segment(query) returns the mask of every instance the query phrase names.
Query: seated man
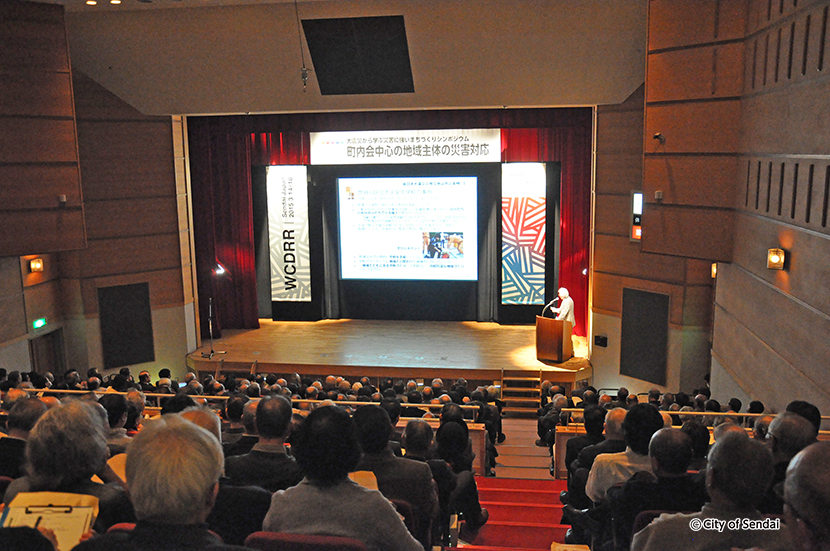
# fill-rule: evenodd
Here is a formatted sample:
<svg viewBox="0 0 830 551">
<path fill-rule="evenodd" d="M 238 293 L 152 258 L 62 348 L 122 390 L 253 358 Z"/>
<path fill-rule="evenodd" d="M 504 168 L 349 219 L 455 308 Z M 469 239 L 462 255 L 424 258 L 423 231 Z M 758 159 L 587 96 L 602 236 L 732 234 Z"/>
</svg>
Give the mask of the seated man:
<svg viewBox="0 0 830 551">
<path fill-rule="evenodd" d="M 306 476 L 298 485 L 273 495 L 270 509 L 263 524 L 263 530 L 290 533 L 347 537 L 361 540 L 369 551 L 423 551 L 423 547 L 409 532 L 395 509 L 380 492 L 364 488 L 348 478 L 348 473 L 356 469 L 361 455 L 354 423 L 346 410 L 337 406 L 316 407 L 309 415 L 291 441 L 295 455 Z"/>
<path fill-rule="evenodd" d="M 14 479 L 24 476 L 25 451 L 26 445 L 30 432 L 40 417 L 46 412 L 47 408 L 43 402 L 35 397 L 17 401 L 9 413 L 7 422 L 8 430 L 8 435 L 0 440 L 0 476 L 6 476 Z"/>
<path fill-rule="evenodd" d="M 232 484 L 240 486 L 255 485 L 260 486 L 272 492 L 294 486 L 302 480 L 303 475 L 295 460 L 286 454 L 285 441 L 289 434 L 293 412 L 290 402 L 282 396 L 261 399 L 256 408 L 256 422 L 260 435 L 259 441 L 248 454 L 227 457 L 225 463 L 226 473 Z"/>
<path fill-rule="evenodd" d="M 245 454 L 251 451 L 255 444 L 259 442 L 259 436 L 256 424 L 256 412 L 259 401 L 249 401 L 244 406 L 241 420 L 244 428 L 244 432 L 238 440 L 225 449 L 225 453 L 226 457 Z"/>
<path fill-rule="evenodd" d="M 223 460 L 223 453 L 218 441 L 209 432 L 177 415 L 166 415 L 150 424 L 135 437 L 127 455 L 126 470 L 127 483 L 138 520 L 135 529 L 129 532 L 113 532 L 99 535 L 77 545 L 74 551 L 91 551 L 117 549 L 121 551 L 166 550 L 228 550 L 245 548 L 225 545 L 209 531 L 205 523 L 216 499 Z"/>
<path fill-rule="evenodd" d="M 703 486 L 695 482 L 686 471 L 692 459 L 692 443 L 690 437 L 677 428 L 662 428 L 654 434 L 649 445 L 649 456 L 651 460 L 654 477 L 644 472 L 637 473 L 617 492 L 609 491 L 610 503 L 615 523 L 618 544 L 622 544 L 626 550 L 629 546 L 635 519 L 640 512 L 648 510 L 661 510 L 681 512 L 698 511 L 703 507 L 707 497 Z"/>
<path fill-rule="evenodd" d="M 596 457 L 602 454 L 623 452 L 626 448 L 624 433 L 622 426 L 626 415 L 626 410 L 622 408 L 614 408 L 605 415 L 604 422 L 604 441 L 584 448 L 580 451 L 577 460 L 569 465 L 568 491 L 566 501 L 574 507 L 580 509 L 588 508 L 591 504 L 591 500 L 585 495 L 585 488 L 590 471 Z"/>
<path fill-rule="evenodd" d="M 785 520 L 792 544 L 791 549 L 805 551 L 820 551 L 830 549 L 830 484 L 830 463 L 826 460 L 830 452 L 830 442 L 819 442 L 809 446 L 797 454 L 789 464 L 784 487 L 785 513 Z"/>
<path fill-rule="evenodd" d="M 599 406 L 595 405 L 590 405 L 585 408 L 583 415 L 583 421 L 586 434 L 572 437 L 568 440 L 566 445 L 565 464 L 568 469 L 570 478 L 572 471 L 572 465 L 578 458 L 580 452 L 585 448 L 592 445 L 597 444 L 605 440 L 603 433 L 606 410 Z"/>
<path fill-rule="evenodd" d="M 438 500 L 430 468 L 422 463 L 394 456 L 388 445 L 389 437 L 392 429 L 389 417 L 385 410 L 377 406 L 372 405 L 358 408 L 353 415 L 363 456 L 356 470 L 372 471 L 377 478 L 378 488 L 387 499 L 396 499 L 408 502 L 412 507 L 415 519 L 414 533 L 425 549 L 431 548 L 431 524 L 438 520 Z"/>
<path fill-rule="evenodd" d="M 706 487 L 711 500 L 698 513 L 662 515 L 634 536 L 631 549 L 637 551 L 680 549 L 691 551 L 701 550 L 761 547 L 767 551 L 785 550 L 787 541 L 784 526 L 772 524 L 770 529 L 741 529 L 735 526 L 729 527 L 728 522 L 738 520 L 742 525 L 747 521 L 762 521 L 763 517 L 755 508 L 770 484 L 773 474 L 773 461 L 771 452 L 760 442 L 748 438 L 745 434 L 729 432 L 714 444 L 710 452 L 706 477 Z"/>
<path fill-rule="evenodd" d="M 585 489 L 587 497 L 596 503 L 605 502 L 607 490 L 615 484 L 626 482 L 635 473 L 641 471 L 652 471 L 651 462 L 647 454 L 650 440 L 653 434 L 662 428 L 664 424 L 663 419 L 658 410 L 650 404 L 638 404 L 627 411 L 623 425 L 627 447 L 624 452 L 609 454 L 603 454 L 596 457 L 587 480 Z"/>
<path fill-rule="evenodd" d="M 127 434 L 125 427 L 128 415 L 128 404 L 124 395 L 112 393 L 102 395 L 98 402 L 106 409 L 107 413 L 109 428 L 109 433 L 107 437 L 107 445 L 111 456 L 125 453 L 132 440 Z"/>
<path fill-rule="evenodd" d="M 800 451 L 816 441 L 817 431 L 812 423 L 800 415 L 790 412 L 784 412 L 777 415 L 769 425 L 766 442 L 773 454 L 774 464 L 774 474 L 771 487 L 758 506 L 759 511 L 766 514 L 783 514 L 784 501 L 779 497 L 783 495 L 783 486 L 787 469 L 792 458 Z"/>
</svg>

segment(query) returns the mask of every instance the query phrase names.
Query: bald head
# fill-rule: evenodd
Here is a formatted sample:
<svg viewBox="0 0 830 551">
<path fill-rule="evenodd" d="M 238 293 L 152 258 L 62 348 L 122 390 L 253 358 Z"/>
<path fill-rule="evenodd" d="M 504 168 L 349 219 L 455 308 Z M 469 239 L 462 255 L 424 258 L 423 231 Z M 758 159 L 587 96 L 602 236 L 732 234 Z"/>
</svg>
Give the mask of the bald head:
<svg viewBox="0 0 830 551">
<path fill-rule="evenodd" d="M 685 474 L 692 459 L 692 442 L 690 437 L 679 429 L 669 428 L 663 428 L 654 433 L 649 443 L 649 455 L 652 459 L 654 470 L 659 477 L 664 474 L 675 475 L 681 475 Z"/>
<path fill-rule="evenodd" d="M 830 463 L 826 460 L 830 452 L 830 442 L 819 442 L 809 446 L 797 454 L 789 463 L 784 488 L 788 529 L 792 527 L 791 535 L 796 548 L 808 550 L 830 549 Z M 795 519 L 801 519 L 800 523 Z"/>
<path fill-rule="evenodd" d="M 725 498 L 736 506 L 754 508 L 767 491 L 772 481 L 774 471 L 772 454 L 769 449 L 757 440 L 750 439 L 745 433 L 728 432 L 715 442 L 709 453 L 707 475 L 707 489 L 713 501 Z"/>
<path fill-rule="evenodd" d="M 776 461 L 789 461 L 800 451 L 816 441 L 817 431 L 812 423 L 800 415 L 790 412 L 784 412 L 777 415 L 770 423 L 767 438 L 772 440 L 772 448 Z"/>
<path fill-rule="evenodd" d="M 17 388 L 10 388 L 7 392 L 2 402 L 3 409 L 8 412 L 11 411 L 12 408 L 18 401 L 27 399 L 29 395 L 27 391 Z"/>
</svg>

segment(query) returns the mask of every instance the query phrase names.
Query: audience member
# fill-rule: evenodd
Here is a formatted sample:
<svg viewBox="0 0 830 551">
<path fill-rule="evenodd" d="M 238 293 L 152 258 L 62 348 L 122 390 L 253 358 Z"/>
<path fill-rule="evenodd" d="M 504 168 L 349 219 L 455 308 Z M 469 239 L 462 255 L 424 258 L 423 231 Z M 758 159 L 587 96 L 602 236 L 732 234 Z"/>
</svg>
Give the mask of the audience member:
<svg viewBox="0 0 830 551">
<path fill-rule="evenodd" d="M 830 547 L 830 462 L 826 461 L 830 453 L 830 442 L 819 442 L 809 446 L 797 454 L 789 464 L 784 485 L 785 521 L 789 533 L 791 537 L 792 549 L 804 551 L 827 551 Z"/>
<path fill-rule="evenodd" d="M 821 415 L 819 409 L 814 405 L 808 402 L 800 400 L 796 400 L 788 404 L 786 408 L 787 412 L 795 413 L 805 418 L 813 424 L 817 433 L 820 431 L 821 419 Z"/>
<path fill-rule="evenodd" d="M 800 451 L 816 441 L 817 432 L 813 424 L 805 418 L 795 413 L 785 412 L 777 415 L 769 425 L 766 441 L 773 455 L 774 465 L 774 474 L 771 486 L 758 507 L 762 513 L 771 514 L 783 514 L 783 487 L 787 469 L 790 462 Z"/>
<path fill-rule="evenodd" d="M 209 432 L 177 415 L 166 415 L 150 424 L 136 436 L 127 454 L 126 471 L 127 483 L 138 521 L 134 529 L 128 532 L 120 531 L 99 535 L 76 546 L 74 551 L 92 551 L 116 549 L 128 551 L 173 550 L 227 550 L 244 548 L 225 545 L 208 530 L 206 521 L 216 499 L 223 458 L 221 446 Z"/>
<path fill-rule="evenodd" d="M 662 551 L 667 549 L 700 550 L 762 547 L 767 551 L 786 549 L 786 538 L 783 529 L 772 520 L 768 524 L 773 529 L 753 529 L 693 530 L 694 526 L 701 526 L 695 522 L 713 518 L 723 523 L 736 519 L 761 522 L 764 518 L 755 508 L 770 484 L 773 474 L 773 462 L 771 452 L 759 442 L 748 438 L 745 434 L 728 433 L 713 445 L 709 455 L 706 483 L 708 493 L 711 499 L 698 513 L 662 515 L 635 535 L 631 547 L 632 551 Z"/>
<path fill-rule="evenodd" d="M 288 488 L 299 483 L 304 476 L 293 458 L 287 455 L 285 443 L 288 436 L 292 418 L 292 404 L 282 396 L 262 398 L 256 406 L 256 426 L 259 433 L 259 440 L 247 454 L 227 457 L 225 463 L 226 474 L 232 484 L 239 486 L 253 485 L 262 487 L 271 492 Z"/>
<path fill-rule="evenodd" d="M 639 404 L 630 409 L 626 414 L 623 426 L 627 448 L 624 452 L 609 454 L 602 454 L 595 459 L 586 483 L 586 495 L 597 504 L 606 500 L 606 491 L 615 484 L 627 481 L 634 473 L 643 470 L 651 472 L 651 462 L 648 456 L 648 448 L 650 439 L 655 432 L 663 427 L 663 420 L 658 410 L 650 404 Z"/>
<path fill-rule="evenodd" d="M 106 409 L 107 413 L 109 432 L 107 438 L 107 444 L 111 457 L 125 452 L 133 439 L 127 435 L 126 424 L 128 416 L 128 402 L 124 395 L 113 393 L 106 393 L 99 398 L 98 403 Z"/>
<path fill-rule="evenodd" d="M 389 436 L 392 429 L 389 417 L 385 410 L 377 406 L 364 406 L 356 410 L 353 416 L 363 456 L 358 466 L 358 470 L 372 471 L 377 479 L 378 488 L 387 499 L 396 499 L 408 502 L 412 507 L 415 518 L 414 534 L 426 549 L 431 548 L 432 523 L 438 519 L 438 500 L 432 479 L 432 472 L 428 466 L 419 462 L 395 457 L 389 447 Z"/>
<path fill-rule="evenodd" d="M 694 471 L 703 471 L 706 469 L 710 440 L 710 433 L 708 428 L 698 420 L 694 419 L 683 423 L 680 430 L 689 436 L 692 448 L 692 458 L 689 466 L 689 470 Z"/>
<path fill-rule="evenodd" d="M 40 418 L 31 431 L 26 449 L 26 476 L 14 480 L 8 487 L 3 500 L 7 506 L 18 493 L 46 491 L 92 495 L 99 499 L 99 514 L 95 524 L 96 531 L 103 532 L 113 524 L 120 522 L 129 522 L 134 520 L 133 510 L 123 486 L 106 465 L 108 454 L 106 439 L 105 424 L 91 403 L 74 400 L 59 407 L 48 410 Z M 103 480 L 112 482 L 105 484 L 94 483 L 89 479 L 96 474 Z"/>
<path fill-rule="evenodd" d="M 364 488 L 348 478 L 348 473 L 356 468 L 361 454 L 354 423 L 346 410 L 336 406 L 319 407 L 310 413 L 293 439 L 296 458 L 306 476 L 297 486 L 273 494 L 271 506 L 263 524 L 263 530 L 303 534 L 319 534 L 354 538 L 363 541 L 369 551 L 422 551 L 423 547 L 408 531 L 394 508 L 380 492 Z"/>
<path fill-rule="evenodd" d="M 8 435 L 0 439 L 0 476 L 6 476 L 14 479 L 24 476 L 25 451 L 26 445 L 30 432 L 40 418 L 47 410 L 46 405 L 36 397 L 17 401 L 9 413 L 7 423 Z"/>
</svg>

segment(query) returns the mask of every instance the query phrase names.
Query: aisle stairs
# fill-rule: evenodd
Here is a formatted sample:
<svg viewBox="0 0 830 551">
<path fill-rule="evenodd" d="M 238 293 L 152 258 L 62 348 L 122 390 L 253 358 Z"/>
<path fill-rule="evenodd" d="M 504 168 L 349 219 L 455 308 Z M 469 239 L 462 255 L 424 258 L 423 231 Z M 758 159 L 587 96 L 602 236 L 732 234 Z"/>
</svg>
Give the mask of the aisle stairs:
<svg viewBox="0 0 830 551">
<path fill-rule="evenodd" d="M 504 551 L 549 550 L 553 542 L 563 543 L 568 526 L 559 524 L 562 513 L 562 506 L 559 500 L 559 493 L 567 487 L 565 481 L 553 479 L 549 474 L 550 460 L 547 449 L 534 446 L 536 431 L 536 419 L 517 419 L 505 418 L 503 422 L 503 430 L 506 436 L 505 442 L 497 446 L 499 453 L 495 478 L 476 477 L 480 501 L 490 514 L 489 521 L 476 533 L 471 533 L 462 527 L 458 549 L 466 551 Z"/>
<path fill-rule="evenodd" d="M 515 370 L 505 370 L 502 375 L 501 399 L 506 403 L 503 413 L 508 417 L 535 418 L 537 410 L 540 406 L 541 386 L 540 374 L 538 372 Z"/>
</svg>

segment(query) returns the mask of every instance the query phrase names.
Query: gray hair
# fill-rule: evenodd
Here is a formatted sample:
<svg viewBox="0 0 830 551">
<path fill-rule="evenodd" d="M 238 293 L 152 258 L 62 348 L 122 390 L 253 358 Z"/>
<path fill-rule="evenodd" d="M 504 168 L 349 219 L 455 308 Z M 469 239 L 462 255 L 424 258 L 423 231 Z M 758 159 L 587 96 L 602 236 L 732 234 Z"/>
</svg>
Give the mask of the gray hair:
<svg viewBox="0 0 830 551">
<path fill-rule="evenodd" d="M 55 490 L 88 479 L 103 468 L 107 459 L 106 431 L 100 415 L 91 403 L 74 400 L 62 406 L 53 408 L 44 413 L 32 430 L 26 447 L 27 471 L 33 491 Z"/>
<path fill-rule="evenodd" d="M 222 470 L 224 460 L 221 446 L 215 437 L 206 430 L 176 414 L 171 414 L 162 417 L 147 425 L 134 439 L 128 450 L 125 472 L 132 502 L 138 519 L 169 524 L 191 524 L 205 521 L 212 505 L 213 493 Z"/>
<path fill-rule="evenodd" d="M 221 420 L 216 412 L 207 407 L 201 406 L 192 406 L 180 412 L 180 416 L 213 434 L 220 443 L 222 442 L 221 433 Z"/>
</svg>

